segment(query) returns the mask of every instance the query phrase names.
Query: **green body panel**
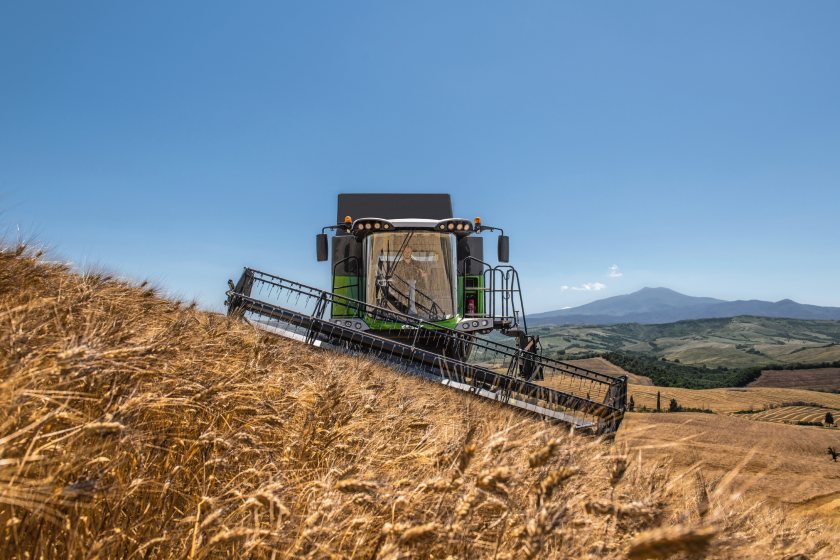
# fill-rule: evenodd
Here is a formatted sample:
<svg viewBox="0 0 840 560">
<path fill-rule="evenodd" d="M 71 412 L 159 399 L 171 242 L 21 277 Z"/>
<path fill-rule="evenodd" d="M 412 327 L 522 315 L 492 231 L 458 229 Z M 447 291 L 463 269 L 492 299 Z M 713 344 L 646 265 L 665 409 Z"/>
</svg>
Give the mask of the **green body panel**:
<svg viewBox="0 0 840 560">
<path fill-rule="evenodd" d="M 474 315 L 482 317 L 485 313 L 484 275 L 478 275 L 476 276 L 458 276 L 458 310 L 460 315 L 467 316 L 467 303 L 472 297 L 475 301 Z"/>
<path fill-rule="evenodd" d="M 361 283 L 361 278 L 357 276 L 335 276 L 333 279 L 333 292 L 334 294 L 356 300 L 363 300 L 364 294 L 360 291 Z M 357 315 L 356 309 L 341 304 L 336 301 L 332 303 L 331 315 L 333 318 L 354 317 Z"/>
<path fill-rule="evenodd" d="M 403 327 L 403 323 L 390 322 L 366 319 L 364 320 L 371 330 L 399 330 Z M 461 318 L 460 314 L 450 319 L 435 322 L 426 327 L 429 330 L 436 330 L 435 326 L 448 329 L 455 329 Z"/>
</svg>

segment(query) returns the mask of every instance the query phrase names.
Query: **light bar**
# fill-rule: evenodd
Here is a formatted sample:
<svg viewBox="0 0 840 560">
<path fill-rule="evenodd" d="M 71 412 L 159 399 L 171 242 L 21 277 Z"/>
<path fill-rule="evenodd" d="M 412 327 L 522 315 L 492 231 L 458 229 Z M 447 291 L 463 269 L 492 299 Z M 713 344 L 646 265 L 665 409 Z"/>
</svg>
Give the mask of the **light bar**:
<svg viewBox="0 0 840 560">
<path fill-rule="evenodd" d="M 373 218 L 371 219 L 361 219 L 355 220 L 350 228 L 353 234 L 358 235 L 393 229 L 393 225 L 389 221 Z"/>
<path fill-rule="evenodd" d="M 436 226 L 437 231 L 450 232 L 458 234 L 462 234 L 470 232 L 473 230 L 473 225 L 469 220 L 459 219 L 449 219 L 439 222 Z"/>
</svg>

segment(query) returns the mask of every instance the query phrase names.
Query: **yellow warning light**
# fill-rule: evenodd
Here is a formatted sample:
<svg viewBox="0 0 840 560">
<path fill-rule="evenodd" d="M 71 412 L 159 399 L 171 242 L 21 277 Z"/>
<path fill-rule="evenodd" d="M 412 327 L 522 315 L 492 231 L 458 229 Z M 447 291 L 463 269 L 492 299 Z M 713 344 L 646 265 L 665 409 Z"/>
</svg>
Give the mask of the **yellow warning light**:
<svg viewBox="0 0 840 560">
<path fill-rule="evenodd" d="M 352 223 L 352 219 L 351 216 L 345 216 L 344 221 L 345 224 L 349 224 Z"/>
<path fill-rule="evenodd" d="M 481 224 L 481 218 L 479 217 L 475 217 L 474 220 L 475 225 L 478 226 Z"/>
</svg>

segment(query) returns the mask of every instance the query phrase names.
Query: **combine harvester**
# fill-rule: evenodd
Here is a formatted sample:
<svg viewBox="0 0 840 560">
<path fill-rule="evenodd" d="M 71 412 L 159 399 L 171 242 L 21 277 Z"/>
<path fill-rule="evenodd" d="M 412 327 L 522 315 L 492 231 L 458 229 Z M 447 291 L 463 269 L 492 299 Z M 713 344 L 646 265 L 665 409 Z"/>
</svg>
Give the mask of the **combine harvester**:
<svg viewBox="0 0 840 560">
<path fill-rule="evenodd" d="M 228 314 L 246 319 L 261 329 L 312 345 L 371 356 L 447 386 L 570 424 L 575 429 L 605 435 L 617 431 L 625 411 L 627 378 L 606 375 L 542 356 L 538 337 L 528 334 L 517 271 L 508 263 L 509 239 L 500 228 L 453 217 L 449 194 L 343 194 L 339 196 L 337 225 L 326 226 L 316 237 L 317 259 L 322 262 L 332 258 L 332 290 L 326 291 L 246 267 L 236 285 L 229 280 Z M 484 262 L 482 233 L 499 231 L 497 267 Z M 550 377 L 553 389 L 533 383 Z M 329 251 L 327 230 L 335 231 Z"/>
</svg>

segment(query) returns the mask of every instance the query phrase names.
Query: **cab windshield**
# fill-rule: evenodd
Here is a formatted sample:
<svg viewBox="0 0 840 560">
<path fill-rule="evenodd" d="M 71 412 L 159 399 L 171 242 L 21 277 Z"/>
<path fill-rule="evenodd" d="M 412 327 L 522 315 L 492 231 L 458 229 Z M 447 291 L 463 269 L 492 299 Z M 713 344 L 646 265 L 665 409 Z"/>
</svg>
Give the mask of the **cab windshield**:
<svg viewBox="0 0 840 560">
<path fill-rule="evenodd" d="M 438 321 L 455 317 L 456 292 L 454 235 L 428 232 L 404 231 L 369 235 L 366 240 L 368 263 L 367 301 L 377 306 L 430 321 Z"/>
</svg>

